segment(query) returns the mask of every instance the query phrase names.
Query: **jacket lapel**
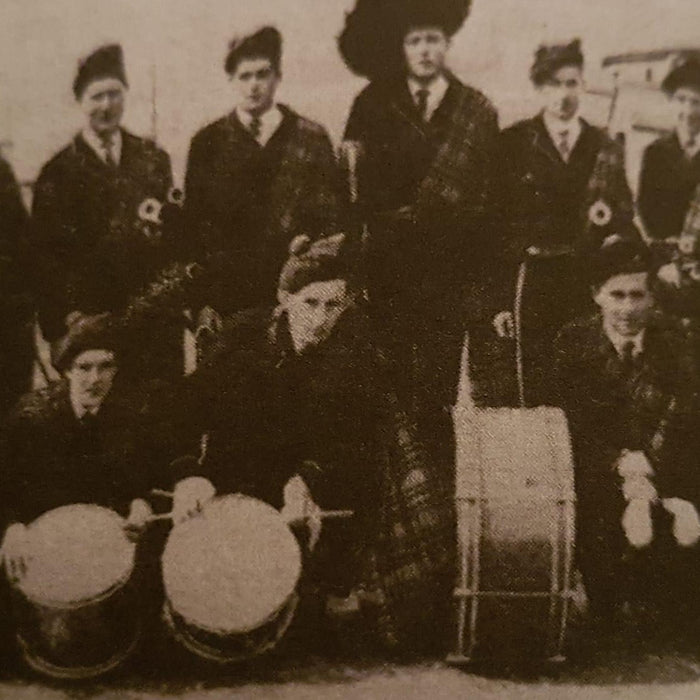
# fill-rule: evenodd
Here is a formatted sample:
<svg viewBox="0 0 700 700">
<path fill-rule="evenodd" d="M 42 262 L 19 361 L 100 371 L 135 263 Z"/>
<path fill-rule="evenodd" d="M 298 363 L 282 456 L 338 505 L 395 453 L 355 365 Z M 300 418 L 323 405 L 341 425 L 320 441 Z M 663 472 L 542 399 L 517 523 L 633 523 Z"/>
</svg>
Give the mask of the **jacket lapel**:
<svg viewBox="0 0 700 700">
<path fill-rule="evenodd" d="M 531 128 L 531 141 L 534 149 L 542 154 L 551 161 L 563 167 L 566 165 L 550 136 L 547 130 L 541 113 L 533 118 Z"/>
</svg>

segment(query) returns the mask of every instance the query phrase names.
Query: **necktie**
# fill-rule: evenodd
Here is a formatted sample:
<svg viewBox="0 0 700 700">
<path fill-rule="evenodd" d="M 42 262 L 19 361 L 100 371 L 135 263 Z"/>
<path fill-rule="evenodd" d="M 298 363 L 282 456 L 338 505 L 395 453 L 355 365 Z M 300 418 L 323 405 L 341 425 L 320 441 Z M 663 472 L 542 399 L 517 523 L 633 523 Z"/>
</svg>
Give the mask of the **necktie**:
<svg viewBox="0 0 700 700">
<path fill-rule="evenodd" d="M 117 165 L 116 158 L 115 160 L 113 149 L 114 144 L 111 135 L 107 135 L 101 138 L 103 148 L 105 156 L 105 163 L 111 167 L 116 167 Z"/>
<path fill-rule="evenodd" d="M 634 363 L 634 353 L 635 345 L 633 341 L 627 341 L 622 345 L 621 352 L 621 358 L 623 365 L 627 368 L 631 367 Z"/>
<path fill-rule="evenodd" d="M 250 123 L 249 127 L 249 131 L 251 135 L 256 141 L 260 135 L 261 129 L 261 119 L 257 116 L 253 116 Z"/>
<path fill-rule="evenodd" d="M 421 119 L 425 121 L 427 117 L 427 109 L 429 93 L 427 89 L 422 88 L 417 91 L 416 96 L 416 106 Z"/>
<path fill-rule="evenodd" d="M 81 417 L 80 422 L 81 426 L 86 430 L 94 430 L 97 424 L 97 416 L 89 411 L 86 411 L 84 415 Z"/>
<path fill-rule="evenodd" d="M 557 146 L 557 148 L 563 160 L 566 162 L 568 161 L 570 153 L 569 134 L 568 130 L 564 130 L 559 133 L 559 140 Z"/>
</svg>

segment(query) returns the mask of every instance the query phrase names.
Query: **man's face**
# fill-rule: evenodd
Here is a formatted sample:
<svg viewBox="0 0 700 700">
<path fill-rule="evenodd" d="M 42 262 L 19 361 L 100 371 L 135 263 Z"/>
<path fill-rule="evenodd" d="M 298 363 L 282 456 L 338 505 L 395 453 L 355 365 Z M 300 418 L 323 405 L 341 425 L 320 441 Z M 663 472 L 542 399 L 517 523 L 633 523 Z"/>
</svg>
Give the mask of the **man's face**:
<svg viewBox="0 0 700 700">
<path fill-rule="evenodd" d="M 444 71 L 446 56 L 449 45 L 449 40 L 443 30 L 438 27 L 420 27 L 409 30 L 404 38 L 403 47 L 408 75 L 420 81 L 429 82 Z"/>
<path fill-rule="evenodd" d="M 92 130 L 99 135 L 110 134 L 119 127 L 124 112 L 125 88 L 122 82 L 115 78 L 103 78 L 92 82 L 87 85 L 79 101 L 81 107 Z"/>
<path fill-rule="evenodd" d="M 111 389 L 117 370 L 117 365 L 114 352 L 103 349 L 92 349 L 80 353 L 74 360 L 69 370 L 65 373 L 69 383 L 71 397 L 78 404 L 87 409 L 95 409 L 99 408 Z"/>
<path fill-rule="evenodd" d="M 575 66 L 563 66 L 556 71 L 544 84 L 538 87 L 544 110 L 555 118 L 566 121 L 572 119 L 578 111 L 584 87 L 583 78 L 581 69 Z"/>
<path fill-rule="evenodd" d="M 237 97 L 237 104 L 243 110 L 254 115 L 259 115 L 265 112 L 273 105 L 276 91 L 281 78 L 280 74 L 276 71 L 268 58 L 261 57 L 259 58 L 244 58 L 239 61 L 235 71 L 231 77 Z"/>
<path fill-rule="evenodd" d="M 700 91 L 692 87 L 679 87 L 673 94 L 671 98 L 671 102 L 675 112 L 677 127 L 682 131 L 694 136 L 700 132 Z"/>
<path fill-rule="evenodd" d="M 647 324 L 654 305 L 654 300 L 648 285 L 648 273 L 644 272 L 621 274 L 610 278 L 595 292 L 594 299 L 601 310 L 605 324 L 621 335 L 631 337 L 637 335 Z"/>
<path fill-rule="evenodd" d="M 326 340 L 344 311 L 348 308 L 350 301 L 347 291 L 347 283 L 343 280 L 332 280 L 311 283 L 295 294 L 289 296 L 284 303 L 288 314 L 289 326 L 295 350 L 299 352 L 319 344 Z"/>
</svg>

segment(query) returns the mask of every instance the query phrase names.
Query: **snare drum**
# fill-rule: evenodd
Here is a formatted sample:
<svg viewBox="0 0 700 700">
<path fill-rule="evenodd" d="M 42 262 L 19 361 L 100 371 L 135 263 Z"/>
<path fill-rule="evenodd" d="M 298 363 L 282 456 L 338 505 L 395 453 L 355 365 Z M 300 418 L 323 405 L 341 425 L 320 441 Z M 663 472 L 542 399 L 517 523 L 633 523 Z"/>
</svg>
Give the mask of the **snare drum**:
<svg viewBox="0 0 700 700">
<path fill-rule="evenodd" d="M 162 562 L 165 595 L 164 618 L 174 637 L 187 649 L 201 658 L 224 663 L 253 657 L 273 648 L 290 624 L 298 602 L 296 590 L 302 567 L 301 551 L 296 539 L 278 511 L 268 504 L 253 498 L 237 494 L 218 497 L 209 502 L 200 514 L 174 527 L 165 546 Z"/>
<path fill-rule="evenodd" d="M 35 670 L 55 678 L 89 678 L 113 669 L 129 655 L 137 643 L 140 629 L 133 588 L 129 585 L 134 569 L 135 545 L 124 535 L 122 518 L 112 510 L 95 505 L 80 504 L 60 507 L 45 513 L 27 527 L 26 573 L 14 586 L 18 627 L 18 639 L 26 661 Z"/>
</svg>

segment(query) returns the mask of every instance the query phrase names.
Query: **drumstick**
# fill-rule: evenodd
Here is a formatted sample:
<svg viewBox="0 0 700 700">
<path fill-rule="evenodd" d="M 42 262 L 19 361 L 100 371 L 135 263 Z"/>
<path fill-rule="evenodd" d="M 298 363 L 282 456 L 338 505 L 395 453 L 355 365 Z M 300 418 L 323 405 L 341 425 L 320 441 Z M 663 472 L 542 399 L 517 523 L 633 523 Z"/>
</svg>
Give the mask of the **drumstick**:
<svg viewBox="0 0 700 700">
<path fill-rule="evenodd" d="M 354 510 L 329 510 L 327 511 L 321 511 L 320 514 L 321 519 L 336 519 L 354 517 Z"/>
</svg>

